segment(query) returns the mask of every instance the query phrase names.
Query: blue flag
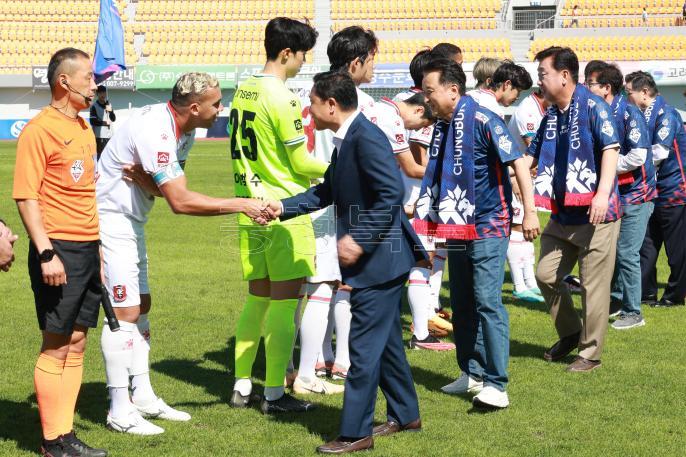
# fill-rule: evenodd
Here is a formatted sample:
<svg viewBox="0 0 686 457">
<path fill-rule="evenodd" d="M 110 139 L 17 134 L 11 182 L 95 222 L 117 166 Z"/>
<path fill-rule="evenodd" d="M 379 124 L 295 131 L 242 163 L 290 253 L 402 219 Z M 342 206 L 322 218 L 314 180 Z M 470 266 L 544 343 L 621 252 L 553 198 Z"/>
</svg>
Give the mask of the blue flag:
<svg viewBox="0 0 686 457">
<path fill-rule="evenodd" d="M 125 62 L 124 36 L 121 18 L 117 8 L 113 0 L 100 0 L 100 8 L 98 32 L 93 64 L 94 76 L 95 82 L 98 84 L 110 77 L 114 73 L 126 69 Z"/>
</svg>

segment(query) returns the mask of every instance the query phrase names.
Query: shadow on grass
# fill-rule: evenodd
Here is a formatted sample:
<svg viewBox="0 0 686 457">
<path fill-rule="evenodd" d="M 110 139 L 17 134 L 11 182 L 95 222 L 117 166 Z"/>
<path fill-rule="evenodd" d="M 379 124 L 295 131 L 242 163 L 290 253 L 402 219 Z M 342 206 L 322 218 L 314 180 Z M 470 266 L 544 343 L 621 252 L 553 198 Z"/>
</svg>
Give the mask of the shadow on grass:
<svg viewBox="0 0 686 457">
<path fill-rule="evenodd" d="M 0 400 L 0 441 L 8 441 L 16 443 L 17 448 L 35 453 L 39 450 L 41 441 L 41 427 L 38 410 L 35 400 L 33 402 L 30 396 L 28 400 L 22 401 Z"/>
<path fill-rule="evenodd" d="M 108 394 L 108 390 L 104 382 L 88 382 L 82 384 L 79 395 L 76 407 L 76 411 L 82 419 L 87 420 L 100 426 L 104 426 L 106 422 L 107 412 L 109 407 Z M 81 427 L 87 430 L 91 427 L 86 426 L 81 422 Z"/>
</svg>

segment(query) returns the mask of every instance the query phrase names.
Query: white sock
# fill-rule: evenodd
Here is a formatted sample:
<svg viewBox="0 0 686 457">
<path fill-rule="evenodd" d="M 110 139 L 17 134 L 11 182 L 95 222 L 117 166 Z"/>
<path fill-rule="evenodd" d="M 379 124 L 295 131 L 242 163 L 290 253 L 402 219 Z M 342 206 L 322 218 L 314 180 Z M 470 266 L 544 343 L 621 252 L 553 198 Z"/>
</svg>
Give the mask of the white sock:
<svg viewBox="0 0 686 457">
<path fill-rule="evenodd" d="M 350 291 L 338 290 L 336 295 L 335 312 L 336 342 L 336 351 L 335 364 L 340 367 L 346 369 L 350 366 L 348 341 L 350 328 L 351 315 L 350 306 Z"/>
<path fill-rule="evenodd" d="M 141 314 L 138 319 L 134 334 L 132 363 L 130 373 L 132 377 L 131 381 L 132 401 L 139 406 L 143 406 L 148 405 L 157 400 L 151 385 L 149 374 L 150 331 L 150 326 L 147 314 Z"/>
<path fill-rule="evenodd" d="M 246 396 L 250 395 L 252 391 L 252 383 L 250 378 L 240 378 L 236 380 L 233 389 L 235 391 L 239 391 L 240 395 Z"/>
<path fill-rule="evenodd" d="M 110 395 L 110 413 L 112 417 L 123 418 L 130 412 L 128 388 L 129 384 L 129 371 L 132 365 L 133 353 L 133 341 L 136 335 L 136 324 L 119 320 L 120 330 L 116 332 L 112 332 L 107 325 L 103 326 L 101 337 L 101 346 L 105 367 L 107 384 Z"/>
<path fill-rule="evenodd" d="M 407 296 L 411 311 L 414 329 L 414 335 L 419 340 L 423 340 L 428 337 L 429 333 L 428 328 L 428 320 L 430 316 L 430 310 L 433 307 L 430 294 L 430 279 L 431 271 L 426 268 L 415 267 L 410 270 L 407 291 Z"/>
<path fill-rule="evenodd" d="M 524 281 L 528 289 L 537 288 L 538 286 L 535 277 L 535 250 L 533 242 L 525 242 L 526 252 L 525 258 L 522 263 L 523 269 Z"/>
<path fill-rule="evenodd" d="M 336 358 L 332 346 L 333 334 L 335 326 L 335 301 L 336 299 L 334 295 L 334 303 L 329 307 L 328 322 L 325 334 L 321 352 L 319 353 L 318 362 L 323 364 L 327 361 L 332 361 Z"/>
<path fill-rule="evenodd" d="M 321 350 L 327 327 L 328 316 L 333 294 L 333 288 L 330 284 L 324 283 L 319 283 L 310 296 L 303 314 L 300 332 L 300 356 L 298 372 L 298 377 L 311 379 L 315 377 L 315 368 L 319 352 Z"/>
<path fill-rule="evenodd" d="M 430 280 L 431 300 L 432 300 L 431 305 L 433 309 L 437 311 L 441 308 L 440 303 L 440 291 L 442 286 L 442 282 L 445 262 L 447 257 L 447 251 L 444 247 L 436 250 L 434 258 Z"/>
<path fill-rule="evenodd" d="M 516 292 L 520 293 L 528 289 L 524 281 L 523 262 L 525 255 L 526 248 L 524 245 L 525 243 L 522 232 L 512 230 L 510 238 L 507 253 L 507 258 L 510 269 L 512 279 Z"/>
</svg>

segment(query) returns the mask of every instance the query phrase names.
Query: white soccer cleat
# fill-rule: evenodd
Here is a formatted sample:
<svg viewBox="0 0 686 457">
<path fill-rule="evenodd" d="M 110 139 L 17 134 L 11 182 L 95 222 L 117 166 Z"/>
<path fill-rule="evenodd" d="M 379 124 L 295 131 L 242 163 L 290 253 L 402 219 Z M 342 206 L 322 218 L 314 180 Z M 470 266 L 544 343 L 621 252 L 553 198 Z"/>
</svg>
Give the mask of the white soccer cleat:
<svg viewBox="0 0 686 457">
<path fill-rule="evenodd" d="M 174 421 L 189 421 L 191 418 L 190 414 L 175 409 L 166 404 L 161 398 L 159 398 L 148 406 L 140 406 L 133 403 L 135 408 L 143 417 L 150 418 L 156 418 Z"/>
<path fill-rule="evenodd" d="M 509 400 L 507 392 L 499 390 L 492 386 L 486 386 L 480 393 L 473 398 L 473 405 L 480 407 L 501 409 L 509 407 Z"/>
<path fill-rule="evenodd" d="M 127 416 L 123 418 L 113 418 L 108 412 L 107 421 L 107 428 L 119 432 L 145 436 L 156 435 L 163 433 L 164 429 L 144 419 L 137 410 L 131 410 Z"/>
<path fill-rule="evenodd" d="M 440 388 L 444 393 L 453 394 L 465 394 L 467 393 L 476 394 L 482 391 L 483 387 L 483 382 L 474 379 L 465 373 L 462 373 L 461 376 L 451 383 Z"/>
<path fill-rule="evenodd" d="M 344 386 L 331 383 L 325 380 L 315 378 L 309 382 L 305 382 L 302 378 L 298 377 L 294 380 L 293 391 L 298 394 L 322 394 L 327 395 L 338 394 L 344 392 Z"/>
</svg>

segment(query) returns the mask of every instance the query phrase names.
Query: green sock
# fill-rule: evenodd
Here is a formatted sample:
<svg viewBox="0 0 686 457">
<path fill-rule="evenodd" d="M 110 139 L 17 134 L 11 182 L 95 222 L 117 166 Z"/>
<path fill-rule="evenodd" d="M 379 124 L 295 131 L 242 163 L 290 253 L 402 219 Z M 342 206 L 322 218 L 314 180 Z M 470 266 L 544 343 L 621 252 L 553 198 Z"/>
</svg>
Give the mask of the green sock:
<svg viewBox="0 0 686 457">
<path fill-rule="evenodd" d="M 265 387 L 283 387 L 284 378 L 289 361 L 291 357 L 295 330 L 294 317 L 298 304 L 298 299 L 288 299 L 284 300 L 271 300 L 265 324 L 266 377 L 265 382 Z"/>
<path fill-rule="evenodd" d="M 250 378 L 253 364 L 255 360 L 261 335 L 262 326 L 270 301 L 269 297 L 260 297 L 248 294 L 245 304 L 240 315 L 236 330 L 235 357 L 235 378 Z"/>
</svg>

